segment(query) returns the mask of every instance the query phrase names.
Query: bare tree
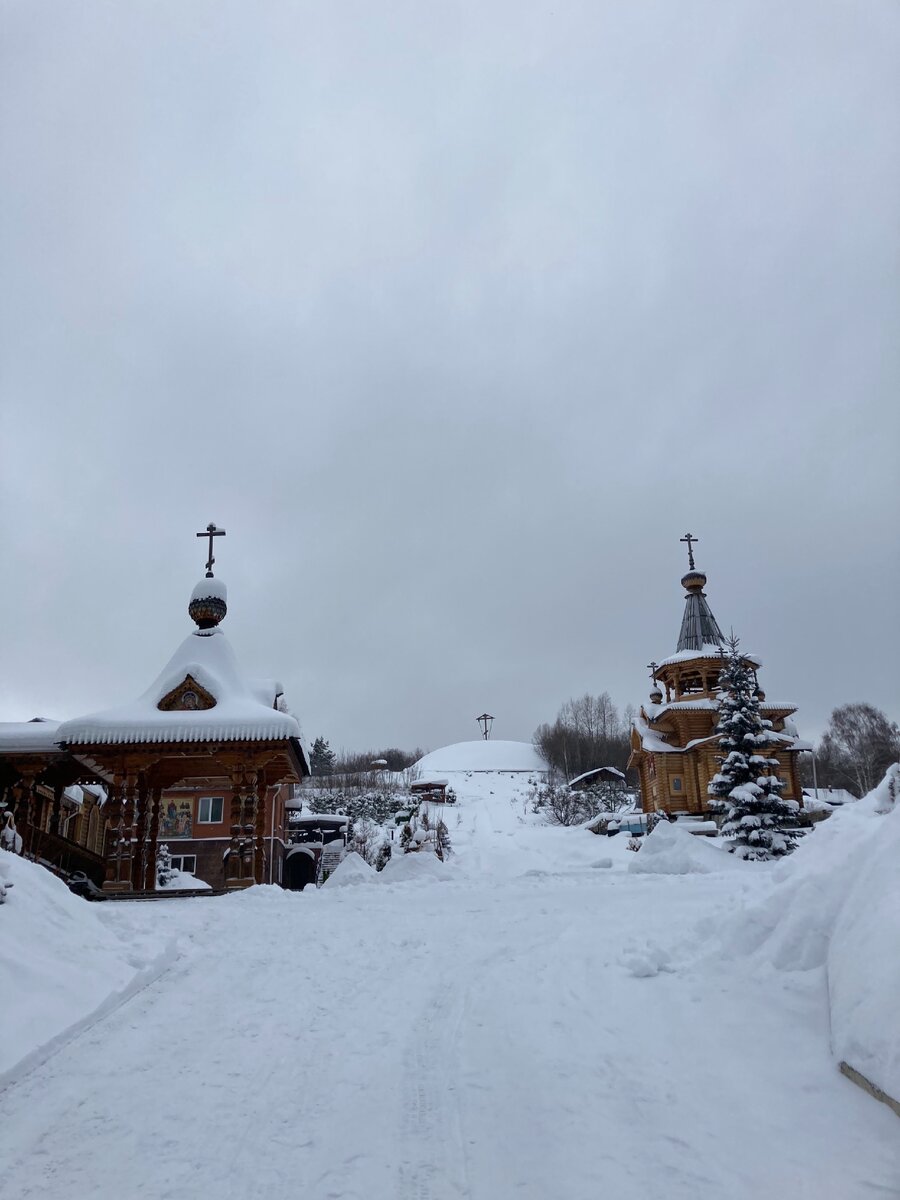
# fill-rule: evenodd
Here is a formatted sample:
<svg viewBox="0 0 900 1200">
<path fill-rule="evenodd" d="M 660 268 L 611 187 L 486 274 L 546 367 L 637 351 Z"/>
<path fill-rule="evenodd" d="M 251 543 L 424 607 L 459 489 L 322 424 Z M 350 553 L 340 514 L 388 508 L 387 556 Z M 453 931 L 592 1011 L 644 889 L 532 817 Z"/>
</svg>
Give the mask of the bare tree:
<svg viewBox="0 0 900 1200">
<path fill-rule="evenodd" d="M 868 703 L 853 703 L 840 706 L 833 710 L 818 752 L 819 776 L 828 784 L 846 787 L 860 797 L 872 790 L 883 776 L 889 765 L 900 758 L 900 728 L 879 709 Z"/>
<path fill-rule="evenodd" d="M 586 695 L 568 701 L 562 706 L 554 723 L 540 725 L 533 736 L 534 745 L 551 766 L 568 780 L 598 766 L 612 766 L 624 771 L 629 755 L 629 737 L 630 725 L 623 722 L 608 693 L 604 692 L 597 696 Z"/>
</svg>

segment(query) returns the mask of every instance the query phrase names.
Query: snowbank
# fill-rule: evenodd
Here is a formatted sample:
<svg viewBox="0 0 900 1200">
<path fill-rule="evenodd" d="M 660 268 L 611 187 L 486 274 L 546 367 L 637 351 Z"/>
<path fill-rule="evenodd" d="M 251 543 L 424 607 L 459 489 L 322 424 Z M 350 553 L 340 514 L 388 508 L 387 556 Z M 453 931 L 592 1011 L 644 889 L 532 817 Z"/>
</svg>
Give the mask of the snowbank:
<svg viewBox="0 0 900 1200">
<path fill-rule="evenodd" d="M 701 874 L 741 869 L 743 864 L 723 850 L 712 845 L 705 839 L 692 834 L 678 824 L 663 820 L 644 838 L 640 849 L 629 864 L 629 871 L 633 873 L 672 875 Z"/>
<path fill-rule="evenodd" d="M 8 888 L 6 901 L 0 909 L 0 994 L 3 998 L 2 1036 L 0 1040 L 0 1075 L 94 1010 L 114 992 L 129 984 L 141 964 L 128 961 L 126 947 L 106 926 L 99 913 L 102 908 L 73 895 L 63 882 L 45 869 L 12 854 L 0 851 L 0 876 L 14 886 Z"/>
<path fill-rule="evenodd" d="M 828 950 L 827 966 L 831 1012 L 832 1046 L 837 1058 L 856 1068 L 895 1099 L 900 1099 L 900 1021 L 896 1012 L 900 992 L 900 809 L 881 819 L 882 831 L 873 835 L 861 854 L 860 868 L 839 911 Z"/>
<path fill-rule="evenodd" d="M 423 777 L 458 772 L 524 772 L 545 773 L 549 767 L 530 742 L 481 740 L 452 744 L 425 755 L 416 765 Z"/>
<path fill-rule="evenodd" d="M 354 886 L 373 882 L 376 875 L 375 869 L 365 861 L 359 853 L 353 851 L 348 853 L 328 877 L 323 886 L 327 888 Z"/>
<path fill-rule="evenodd" d="M 393 855 L 382 871 L 376 875 L 377 881 L 385 883 L 401 883 L 418 881 L 427 882 L 437 880 L 446 880 L 453 877 L 452 869 L 429 850 L 415 853 Z"/>
<path fill-rule="evenodd" d="M 895 1013 L 900 980 L 900 809 L 884 815 L 877 811 L 882 792 L 878 789 L 862 801 L 838 810 L 801 842 L 796 852 L 775 869 L 776 888 L 758 907 L 730 921 L 724 930 L 724 943 L 786 972 L 825 968 L 829 995 L 832 1048 L 837 1060 L 847 1062 L 896 1099 L 900 1097 L 900 1024 Z"/>
</svg>

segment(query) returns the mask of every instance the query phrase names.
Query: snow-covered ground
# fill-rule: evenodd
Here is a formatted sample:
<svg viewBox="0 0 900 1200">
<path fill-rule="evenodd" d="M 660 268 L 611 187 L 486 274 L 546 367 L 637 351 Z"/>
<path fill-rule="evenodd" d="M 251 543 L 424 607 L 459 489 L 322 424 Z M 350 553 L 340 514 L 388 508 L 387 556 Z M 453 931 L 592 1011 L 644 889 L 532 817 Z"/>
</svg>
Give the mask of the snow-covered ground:
<svg viewBox="0 0 900 1200">
<path fill-rule="evenodd" d="M 522 776 L 454 775 L 459 804 L 444 810 L 456 854 L 448 865 L 406 859 L 377 876 L 349 869 L 357 884 L 295 894 L 260 887 L 232 897 L 70 907 L 57 937 L 72 944 L 56 973 L 56 995 L 29 1024 L 22 1014 L 55 979 L 52 962 L 17 976 L 14 958 L 27 963 L 24 864 L 0 914 L 0 944 L 9 919 L 19 922 L 15 954 L 0 961 L 5 1039 L 30 1059 L 10 1068 L 0 1124 L 0 1197 L 164 1200 L 296 1194 L 319 1200 L 649 1200 L 744 1200 L 775 1196 L 831 1200 L 900 1196 L 900 1127 L 897 1118 L 838 1073 L 829 1041 L 825 949 L 803 970 L 784 970 L 759 950 L 772 941 L 771 905 L 799 894 L 787 867 L 736 863 L 714 846 L 671 838 L 655 855 L 664 871 L 699 864 L 683 873 L 635 872 L 626 840 L 543 826 L 526 809 Z M 73 988 L 79 973 L 97 978 L 96 988 Z M 744 946 L 736 929 L 757 932 Z"/>
</svg>

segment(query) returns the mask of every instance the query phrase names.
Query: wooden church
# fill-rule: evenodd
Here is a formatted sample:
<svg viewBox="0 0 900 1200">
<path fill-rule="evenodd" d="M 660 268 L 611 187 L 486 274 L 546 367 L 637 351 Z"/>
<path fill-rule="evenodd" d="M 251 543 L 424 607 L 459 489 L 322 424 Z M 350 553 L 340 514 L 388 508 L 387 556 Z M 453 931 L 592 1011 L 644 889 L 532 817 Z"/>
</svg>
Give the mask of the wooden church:
<svg viewBox="0 0 900 1200">
<path fill-rule="evenodd" d="M 684 613 L 675 653 L 650 666 L 654 685 L 648 702 L 642 705 L 632 727 L 629 767 L 638 771 L 644 812 L 700 814 L 709 811 L 708 783 L 718 769 L 717 703 L 718 681 L 725 655 L 723 635 L 706 599 L 707 575 L 695 568 L 692 545 L 695 540 L 691 534 L 680 540 L 688 543 L 689 569 L 681 581 L 686 593 Z M 796 705 L 769 701 L 759 686 L 757 673 L 762 664 L 754 655 L 744 654 L 743 659 L 755 674 L 762 715 L 770 721 L 779 745 L 766 752 L 780 762 L 778 774 L 785 786 L 782 795 L 803 805 L 798 769 L 798 754 L 809 747 L 799 739 L 792 718 Z"/>
<path fill-rule="evenodd" d="M 240 669 L 231 646 L 219 626 L 228 611 L 225 584 L 213 576 L 212 538 L 225 533 L 211 524 L 205 534 L 210 544 L 206 575 L 194 589 L 187 609 L 194 625 L 145 694 L 121 706 L 60 723 L 41 721 L 0 725 L 0 808 L 12 816 L 25 854 L 63 870 L 81 870 L 111 893 L 155 892 L 158 846 L 168 844 L 175 866 L 216 890 L 243 888 L 256 883 L 281 883 L 288 845 L 285 801 L 310 770 L 298 722 L 286 707 L 280 686 L 275 680 L 248 680 Z M 66 791 L 74 785 L 93 785 L 95 800 L 87 824 L 95 824 L 93 839 L 77 839 L 62 818 Z"/>
</svg>

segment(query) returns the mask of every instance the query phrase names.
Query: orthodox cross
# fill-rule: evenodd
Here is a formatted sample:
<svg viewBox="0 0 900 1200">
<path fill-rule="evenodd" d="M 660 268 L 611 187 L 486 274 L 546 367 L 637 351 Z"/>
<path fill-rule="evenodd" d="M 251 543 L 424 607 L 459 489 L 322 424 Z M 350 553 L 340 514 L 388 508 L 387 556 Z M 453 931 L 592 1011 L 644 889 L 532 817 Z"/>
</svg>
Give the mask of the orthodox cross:
<svg viewBox="0 0 900 1200">
<path fill-rule="evenodd" d="M 494 719 L 491 715 L 485 712 L 475 719 L 482 727 L 482 735 L 484 740 L 489 740 L 492 723 Z"/>
<path fill-rule="evenodd" d="M 205 531 L 196 533 L 197 538 L 209 538 L 209 556 L 206 566 L 206 578 L 213 578 L 213 572 L 212 567 L 216 560 L 213 555 L 213 539 L 218 536 L 225 536 L 227 532 L 223 529 L 218 529 L 214 523 L 210 523 L 207 527 Z"/>
<path fill-rule="evenodd" d="M 679 539 L 682 542 L 686 542 L 688 547 L 689 561 L 689 568 L 694 571 L 695 565 L 692 547 L 692 543 L 699 542 L 699 539 L 695 538 L 692 534 L 688 533 L 685 536 Z"/>
<path fill-rule="evenodd" d="M 646 665 L 651 672 L 651 678 L 656 682 L 656 672 L 659 666 L 659 664 L 654 661 L 650 661 L 652 662 Z"/>
</svg>

